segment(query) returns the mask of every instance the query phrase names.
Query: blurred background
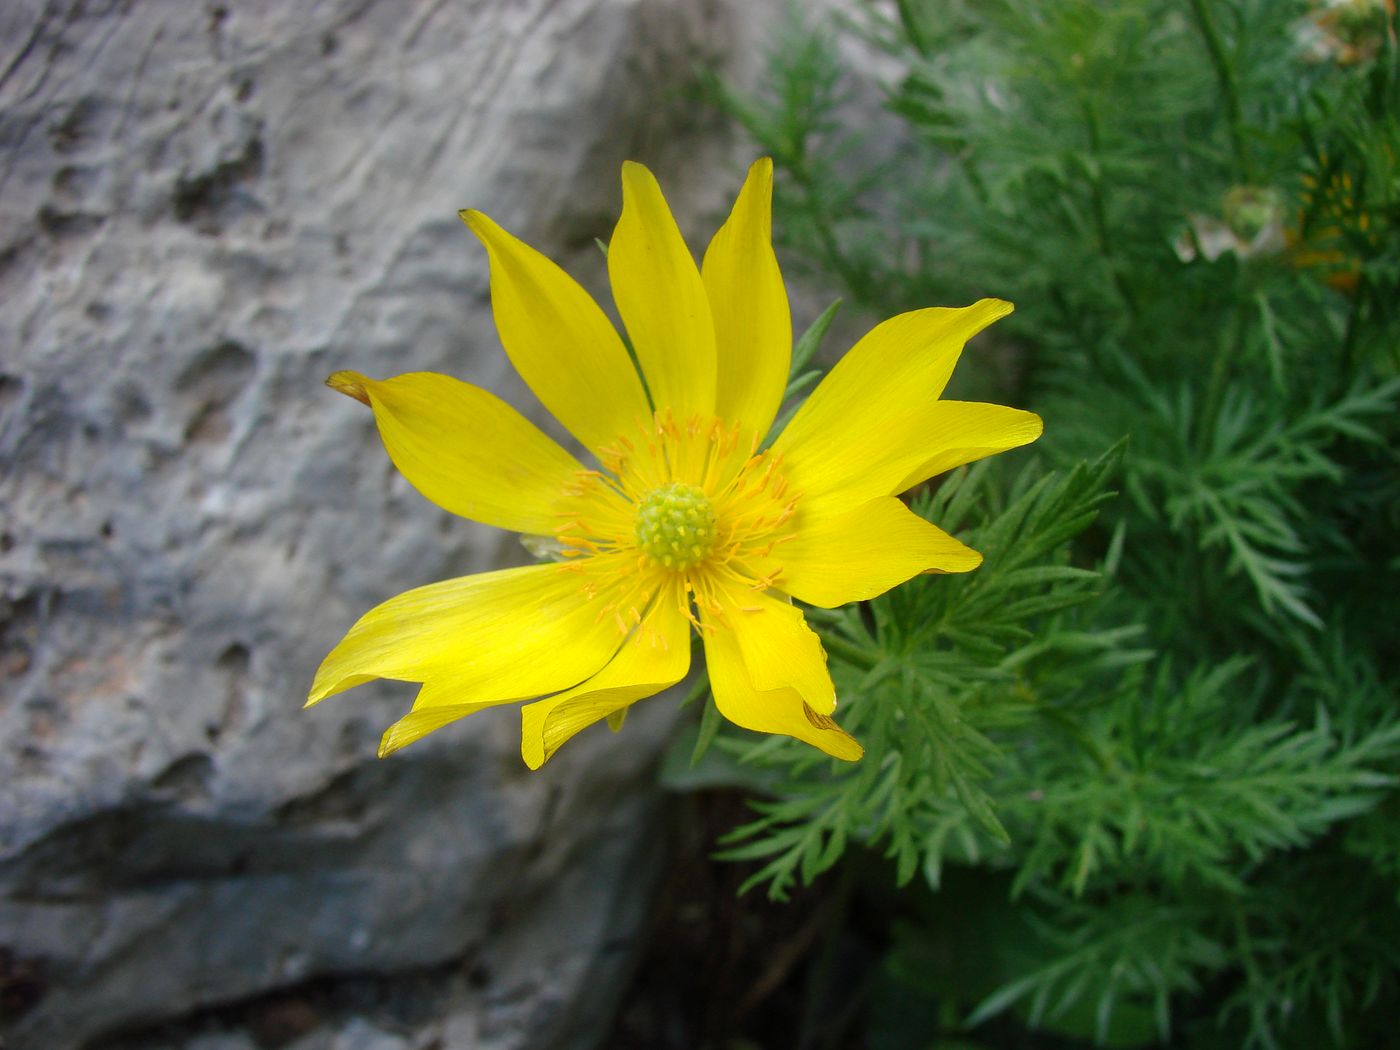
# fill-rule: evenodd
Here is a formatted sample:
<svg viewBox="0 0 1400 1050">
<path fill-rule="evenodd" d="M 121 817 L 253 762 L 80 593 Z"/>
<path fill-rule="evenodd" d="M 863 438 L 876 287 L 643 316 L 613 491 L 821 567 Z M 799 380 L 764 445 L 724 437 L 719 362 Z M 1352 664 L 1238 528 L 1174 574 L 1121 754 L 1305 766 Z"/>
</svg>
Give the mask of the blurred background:
<svg viewBox="0 0 1400 1050">
<path fill-rule="evenodd" d="M 13 1050 L 969 1050 L 976 1047 L 1385 1045 L 1400 998 L 1400 725 L 1398 721 L 1400 81 L 1390 0 L 824 0 L 330 0 L 305 3 L 11 0 L 0 9 L 0 1045 Z M 669 696 L 638 705 L 619 736 L 595 726 L 534 775 L 521 764 L 515 710 L 483 712 L 379 762 L 378 735 L 411 701 L 412 687 L 379 682 L 302 713 L 314 667 L 360 612 L 412 585 L 529 560 L 515 538 L 453 518 L 417 496 L 384 456 L 367 411 L 321 385 L 330 371 L 441 371 L 489 388 L 550 426 L 501 353 L 490 316 L 486 258 L 455 212 L 479 207 L 607 298 L 601 252 L 620 211 L 619 164 L 630 157 L 654 168 L 692 248 L 703 248 L 756 155 L 776 159 L 775 232 L 799 330 L 844 296 L 820 363 L 894 311 L 999 295 L 1019 310 L 967 354 L 951 394 L 1036 409 L 1048 422 L 1040 445 L 915 495 L 914 506 L 989 555 L 976 574 L 917 580 L 889 596 L 818 620 L 864 763 L 848 768 L 723 730 Z"/>
</svg>

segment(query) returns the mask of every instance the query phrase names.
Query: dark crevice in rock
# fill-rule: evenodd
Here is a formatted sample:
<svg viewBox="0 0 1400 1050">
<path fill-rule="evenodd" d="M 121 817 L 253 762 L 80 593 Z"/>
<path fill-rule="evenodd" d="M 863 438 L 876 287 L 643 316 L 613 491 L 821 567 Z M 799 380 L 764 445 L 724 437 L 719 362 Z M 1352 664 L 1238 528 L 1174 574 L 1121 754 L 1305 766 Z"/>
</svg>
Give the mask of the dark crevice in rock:
<svg viewBox="0 0 1400 1050">
<path fill-rule="evenodd" d="M 70 154 L 103 137 L 107 127 L 117 116 L 112 105 L 104 100 L 94 96 L 86 96 L 73 103 L 59 120 L 49 127 L 49 140 L 53 149 L 60 154 Z"/>
<path fill-rule="evenodd" d="M 242 676 L 248 671 L 251 661 L 251 653 L 248 647 L 241 643 L 233 643 L 226 647 L 220 654 L 216 661 L 216 666 L 222 671 L 235 676 Z"/>
<path fill-rule="evenodd" d="M 445 756 L 412 764 L 372 760 L 342 772 L 313 792 L 290 799 L 269 816 L 243 821 L 192 814 L 170 797 L 169 792 L 197 791 L 216 773 L 211 758 L 200 751 L 180 756 L 162 772 L 147 799 L 61 823 L 0 864 L 0 880 L 11 887 L 11 898 L 38 901 L 102 900 L 119 893 L 214 880 L 350 869 L 372 849 L 381 809 L 397 799 L 419 797 L 437 787 L 454 790 L 464 772 Z"/>
<path fill-rule="evenodd" d="M 242 385 L 255 366 L 256 356 L 252 350 L 234 339 L 224 339 L 195 356 L 176 379 L 176 390 L 182 393 L 193 392 L 199 394 L 215 393 L 224 395 L 227 401 Z"/>
<path fill-rule="evenodd" d="M 88 1040 L 81 1050 L 146 1050 L 153 1045 L 185 1046 L 200 1037 L 231 1031 L 248 1033 L 261 1050 L 279 1050 L 315 1029 L 333 1025 L 353 1017 L 367 1020 L 384 1030 L 408 1033 L 420 1030 L 450 1010 L 451 986 L 455 977 L 483 969 L 475 960 L 477 949 L 472 946 L 450 960 L 432 965 L 377 973 L 359 972 L 319 976 L 236 1001 L 207 1007 L 155 1025 L 128 1027 Z"/>
<path fill-rule="evenodd" d="M 70 203 L 81 200 L 89 195 L 100 178 L 100 170 L 94 166 L 85 166 L 67 165 L 60 168 L 54 175 L 51 181 L 52 191 L 56 199 Z"/>
<path fill-rule="evenodd" d="M 226 647 L 215 660 L 215 667 L 227 676 L 227 691 L 223 706 L 217 719 L 206 722 L 205 733 L 211 744 L 216 743 L 225 733 L 238 730 L 246 720 L 248 703 L 246 694 L 248 673 L 251 665 L 251 650 L 241 642 L 235 642 Z"/>
<path fill-rule="evenodd" d="M 245 386 L 255 367 L 256 357 L 252 351 L 234 340 L 226 339 L 199 354 L 176 380 L 176 390 L 189 398 L 193 405 L 184 433 L 185 442 L 196 444 L 212 444 L 224 441 L 232 434 L 233 425 L 227 409 Z"/>
<path fill-rule="evenodd" d="M 39 1004 L 46 992 L 45 967 L 42 959 L 22 957 L 9 946 L 0 945 L 0 1023 L 8 1024 L 18 1020 Z"/>
<path fill-rule="evenodd" d="M 370 764 L 362 764 L 340 773 L 315 792 L 290 799 L 276 811 L 276 819 L 283 825 L 290 828 L 298 828 L 343 821 L 357 822 L 364 819 L 373 799 L 381 796 L 395 775 L 395 768 L 390 764 L 376 761 Z"/>
<path fill-rule="evenodd" d="M 171 796 L 183 802 L 202 800 L 208 797 L 210 783 L 214 774 L 214 764 L 211 756 L 200 751 L 179 757 L 154 778 L 151 785 L 156 793 Z"/>
<path fill-rule="evenodd" d="M 220 233 L 225 223 L 248 211 L 260 210 L 244 188 L 262 174 L 265 160 L 265 149 L 261 138 L 254 136 L 246 142 L 240 155 L 216 165 L 208 171 L 178 179 L 171 197 L 172 211 L 179 222 L 195 224 L 201 232 L 213 235 Z"/>
<path fill-rule="evenodd" d="M 42 602 L 39 594 L 32 592 L 7 601 L 0 599 L 0 675 L 11 680 L 29 669 L 43 616 Z M 7 533 L 0 537 L 0 550 L 10 550 L 14 544 L 13 536 Z"/>
<path fill-rule="evenodd" d="M 0 407 L 6 407 L 15 402 L 23 392 L 25 385 L 23 378 L 17 375 L 6 373 L 0 373 Z"/>
<path fill-rule="evenodd" d="M 865 931 L 884 929 L 883 924 L 850 919 L 840 901 L 849 890 L 829 871 L 812 885 L 798 888 L 787 902 L 772 901 L 758 891 L 740 895 L 739 888 L 761 865 L 761 861 L 735 862 L 716 859 L 713 846 L 722 835 L 752 817 L 747 792 L 723 789 L 698 792 L 676 799 L 677 814 L 667 825 L 672 852 L 645 929 L 640 932 L 640 954 L 609 1032 L 597 1045 L 613 1050 L 692 1050 L 696 1047 L 795 1047 L 800 1030 L 819 1030 L 830 1035 L 825 1047 L 859 1046 L 851 1025 L 849 992 L 876 964 L 881 946 Z"/>
<path fill-rule="evenodd" d="M 119 893 L 168 889 L 185 884 L 313 870 L 331 870 L 351 864 L 360 846 L 343 834 L 283 831 L 265 823 L 241 823 L 185 813 L 155 785 L 151 803 L 112 809 L 59 826 L 0 867 L 0 878 L 11 886 L 11 899 L 53 903 L 103 900 Z M 201 781 L 212 773 L 199 758 L 186 756 L 166 768 L 167 790 L 197 791 Z"/>
<path fill-rule="evenodd" d="M 0 277 L 6 276 L 10 270 L 16 267 L 25 252 L 33 242 L 33 237 L 9 243 L 0 249 Z"/>
<path fill-rule="evenodd" d="M 60 238 L 86 235 L 96 231 L 106 220 L 105 216 L 81 211 L 70 211 L 61 209 L 52 204 L 43 204 L 36 213 L 36 220 L 41 229 L 47 234 L 56 239 Z"/>
</svg>

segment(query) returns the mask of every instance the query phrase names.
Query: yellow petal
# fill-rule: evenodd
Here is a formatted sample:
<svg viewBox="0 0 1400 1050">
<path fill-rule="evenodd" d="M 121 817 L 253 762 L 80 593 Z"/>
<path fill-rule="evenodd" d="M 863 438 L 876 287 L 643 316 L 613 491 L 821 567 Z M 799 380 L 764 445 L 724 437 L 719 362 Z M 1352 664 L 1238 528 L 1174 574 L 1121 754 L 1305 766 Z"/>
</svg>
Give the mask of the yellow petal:
<svg viewBox="0 0 1400 1050">
<path fill-rule="evenodd" d="M 862 756 L 863 748 L 828 716 L 813 710 L 795 688 L 759 689 L 740 649 L 739 630 L 716 623 L 704 636 L 707 666 L 712 691 L 720 713 L 735 724 L 755 731 L 790 736 L 810 744 L 839 759 L 853 762 Z M 771 677 L 771 666 L 765 673 Z"/>
<path fill-rule="evenodd" d="M 391 725 L 382 736 L 377 755 L 384 758 L 430 733 L 479 710 L 497 705 L 494 701 L 473 703 L 455 703 L 451 684 L 441 680 L 423 684 L 411 712 Z"/>
<path fill-rule="evenodd" d="M 930 411 L 925 432 L 927 454 L 915 463 L 912 457 L 905 462 L 913 463 L 894 490 L 901 492 L 921 482 L 962 465 L 1031 443 L 1040 437 L 1043 431 L 1043 420 L 1035 413 L 994 404 L 940 400 Z"/>
<path fill-rule="evenodd" d="M 777 412 L 787 381 L 791 358 L 792 334 L 788 299 L 771 242 L 772 160 L 763 157 L 752 165 L 729 218 L 712 239 L 703 259 L 702 276 L 713 317 L 717 360 L 716 414 L 725 419 L 742 423 L 760 436 L 765 435 Z"/>
<path fill-rule="evenodd" d="M 455 705 L 427 709 L 410 713 L 392 724 L 383 734 L 378 750 L 378 758 L 385 758 L 432 732 L 460 719 L 487 705 Z"/>
<path fill-rule="evenodd" d="M 589 294 L 551 260 L 511 235 L 484 214 L 468 210 L 459 215 L 486 247 L 490 261 L 493 312 L 500 339 L 515 368 L 542 403 L 583 445 L 596 450 L 651 415 L 641 381 L 615 328 Z"/>
<path fill-rule="evenodd" d="M 707 417 L 715 410 L 716 358 L 714 328 L 703 282 L 653 174 L 640 164 L 625 162 L 622 169 L 623 211 L 609 247 L 608 264 L 614 298 L 649 388 L 653 404 L 660 412 L 669 409 L 680 419 L 698 413 Z"/>
<path fill-rule="evenodd" d="M 682 611 L 681 595 L 669 586 L 655 601 L 649 613 L 612 660 L 591 679 L 562 694 L 525 705 L 522 709 L 522 757 L 529 768 L 538 769 L 574 734 L 602 719 L 625 713 L 627 706 L 677 683 L 687 674 L 690 661 L 689 624 Z"/>
<path fill-rule="evenodd" d="M 874 499 L 850 511 L 832 517 L 808 519 L 799 511 L 794 539 L 781 545 L 773 555 L 775 566 L 782 567 L 776 586 L 808 604 L 829 608 L 874 597 L 922 572 L 967 572 L 979 566 L 983 556 L 909 510 L 894 496 Z"/>
<path fill-rule="evenodd" d="M 754 688 L 760 691 L 793 688 L 806 704 L 821 714 L 830 714 L 836 707 L 834 687 L 827 668 L 826 656 L 818 637 L 807 624 L 800 610 L 788 602 L 738 584 L 718 592 Z"/>
<path fill-rule="evenodd" d="M 783 470 L 792 488 L 809 500 L 828 501 L 849 509 L 878 496 L 895 494 L 913 483 L 905 480 L 925 462 L 934 462 L 947 447 L 970 447 L 945 424 L 954 421 L 938 401 L 967 339 L 1012 309 L 1009 303 L 988 299 L 963 309 L 937 308 L 902 314 L 879 325 L 856 344 L 819 385 L 774 444 L 774 451 L 784 454 Z M 1034 440 L 1033 434 L 1002 445 L 997 450 Z"/>
<path fill-rule="evenodd" d="M 615 654 L 624 637 L 611 617 L 598 615 L 608 596 L 600 593 L 590 601 L 581 591 L 587 581 L 568 564 L 549 564 L 484 573 L 435 583 L 400 594 L 363 615 L 320 666 L 310 694 L 309 705 L 374 677 L 424 682 L 440 679 L 451 703 L 508 702 L 569 688 L 595 673 Z M 417 704 L 429 702 L 425 692 Z"/>
<path fill-rule="evenodd" d="M 399 470 L 421 494 L 448 511 L 487 524 L 529 533 L 553 532 L 560 522 L 555 502 L 583 468 L 578 461 L 511 407 L 485 390 L 436 373 L 409 373 L 378 382 L 353 372 L 336 372 L 326 381 L 330 387 L 371 405 L 385 449 Z"/>
</svg>

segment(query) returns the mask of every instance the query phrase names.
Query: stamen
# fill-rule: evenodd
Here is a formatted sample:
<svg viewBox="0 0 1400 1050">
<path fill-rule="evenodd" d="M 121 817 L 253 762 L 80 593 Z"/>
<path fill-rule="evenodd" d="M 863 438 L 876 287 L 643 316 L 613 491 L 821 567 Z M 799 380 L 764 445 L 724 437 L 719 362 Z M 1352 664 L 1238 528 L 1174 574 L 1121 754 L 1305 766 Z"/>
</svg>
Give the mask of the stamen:
<svg viewBox="0 0 1400 1050">
<path fill-rule="evenodd" d="M 650 493 L 638 507 L 635 525 L 636 542 L 644 554 L 668 569 L 683 570 L 700 563 L 711 552 L 715 537 L 715 513 L 703 491 L 694 486 L 673 482 Z"/>
<path fill-rule="evenodd" d="M 597 599 L 599 622 L 611 618 L 622 634 L 646 630 L 648 644 L 665 644 L 645 622 L 656 601 L 670 602 L 702 635 L 730 627 L 734 615 L 756 613 L 763 607 L 738 598 L 774 589 L 783 573 L 772 557 L 782 543 L 795 538 L 787 524 L 796 513 L 798 499 L 782 470 L 783 456 L 759 449 L 761 437 L 742 425 L 711 414 L 677 413 L 663 407 L 636 421 L 636 426 L 598 451 L 601 469 L 580 469 L 563 485 L 555 534 L 568 569 L 586 575 L 578 582 L 590 601 Z"/>
</svg>

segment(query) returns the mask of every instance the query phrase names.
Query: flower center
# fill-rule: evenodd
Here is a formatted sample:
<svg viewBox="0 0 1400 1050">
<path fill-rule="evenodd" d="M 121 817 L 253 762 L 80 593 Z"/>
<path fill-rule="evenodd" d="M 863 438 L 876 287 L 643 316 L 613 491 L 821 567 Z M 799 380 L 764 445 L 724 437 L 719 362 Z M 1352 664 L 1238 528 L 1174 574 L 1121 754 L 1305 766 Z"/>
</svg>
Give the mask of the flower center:
<svg viewBox="0 0 1400 1050">
<path fill-rule="evenodd" d="M 715 537 L 715 514 L 709 500 L 700 488 L 676 482 L 666 485 L 649 493 L 638 506 L 635 524 L 635 532 L 638 545 L 645 554 L 668 569 L 683 570 L 698 564 L 710 553 Z"/>
</svg>

